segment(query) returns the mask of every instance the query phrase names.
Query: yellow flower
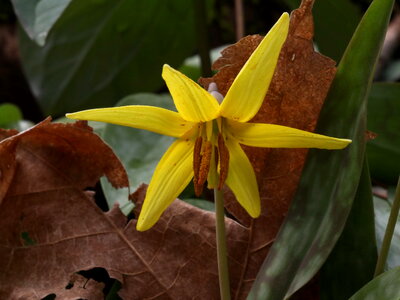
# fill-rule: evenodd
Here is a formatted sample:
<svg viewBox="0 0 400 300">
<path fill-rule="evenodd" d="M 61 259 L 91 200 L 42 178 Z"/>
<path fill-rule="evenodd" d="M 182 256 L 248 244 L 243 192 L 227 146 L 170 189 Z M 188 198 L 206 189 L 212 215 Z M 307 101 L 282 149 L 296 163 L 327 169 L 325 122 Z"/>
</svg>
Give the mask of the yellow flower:
<svg viewBox="0 0 400 300">
<path fill-rule="evenodd" d="M 212 94 L 203 89 L 199 85 L 168 65 L 164 65 L 162 74 L 174 101 L 177 112 L 155 107 L 141 105 L 89 110 L 68 114 L 67 117 L 74 119 L 100 121 L 143 129 L 177 138 L 160 160 L 148 187 L 147 192 L 137 225 L 139 231 L 147 230 L 157 222 L 163 212 L 194 178 L 196 193 L 200 193 L 206 179 L 210 188 L 220 188 L 226 183 L 235 195 L 237 200 L 252 217 L 258 217 L 260 213 L 260 199 L 254 170 L 240 144 L 256 147 L 289 148 L 308 148 L 341 149 L 347 146 L 351 140 L 333 138 L 279 125 L 254 123 L 247 123 L 259 110 L 269 86 L 281 48 L 287 36 L 289 23 L 289 14 L 284 13 L 251 56 L 235 79 L 221 104 Z"/>
</svg>

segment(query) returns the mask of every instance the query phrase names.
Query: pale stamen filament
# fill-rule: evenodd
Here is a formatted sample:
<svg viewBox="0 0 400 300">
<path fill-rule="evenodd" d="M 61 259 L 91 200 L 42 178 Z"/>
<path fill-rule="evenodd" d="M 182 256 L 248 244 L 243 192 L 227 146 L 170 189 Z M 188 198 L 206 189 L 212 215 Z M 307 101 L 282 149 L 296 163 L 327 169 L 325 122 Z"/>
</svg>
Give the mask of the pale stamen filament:
<svg viewBox="0 0 400 300">
<path fill-rule="evenodd" d="M 211 82 L 209 85 L 208 90 L 209 93 L 217 100 L 219 104 L 221 104 L 224 98 L 222 94 L 220 93 L 219 93 L 217 84 L 215 82 Z"/>
</svg>

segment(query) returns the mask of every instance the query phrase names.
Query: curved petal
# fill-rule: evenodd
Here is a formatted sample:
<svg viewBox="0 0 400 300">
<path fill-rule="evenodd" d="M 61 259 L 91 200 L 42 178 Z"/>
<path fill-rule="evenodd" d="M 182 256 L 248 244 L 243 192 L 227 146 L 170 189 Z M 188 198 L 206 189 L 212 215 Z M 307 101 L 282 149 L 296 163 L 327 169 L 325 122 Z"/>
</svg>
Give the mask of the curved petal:
<svg viewBox="0 0 400 300">
<path fill-rule="evenodd" d="M 158 164 L 148 187 L 145 199 L 137 223 L 137 230 L 144 231 L 153 226 L 158 220 L 166 208 L 175 200 L 188 184 L 193 177 L 193 154 L 194 142 L 191 140 L 178 140 L 174 142 L 163 156 Z"/>
<path fill-rule="evenodd" d="M 137 105 L 133 105 L 129 106 L 126 106 L 86 110 L 74 113 L 65 114 L 67 117 L 72 119 L 83 120 L 98 121 L 148 130 L 157 133 L 174 137 L 180 137 L 194 126 L 194 124 L 185 120 L 176 112 L 157 107 Z"/>
<path fill-rule="evenodd" d="M 186 76 L 168 65 L 164 65 L 162 76 L 165 81 L 174 101 L 176 108 L 183 118 L 189 121 L 196 122 L 206 122 L 215 119 L 219 114 L 219 104 L 215 98 L 208 92 Z"/>
<path fill-rule="evenodd" d="M 247 156 L 244 152 L 239 144 L 232 138 L 228 138 L 225 142 L 230 154 L 228 174 L 227 178 L 225 182 L 233 192 L 235 195 L 237 200 L 241 205 L 249 214 L 251 217 L 255 218 L 259 216 L 261 211 L 260 204 L 260 198 L 255 174 L 252 166 Z"/>
<path fill-rule="evenodd" d="M 235 79 L 226 95 L 221 107 L 221 115 L 227 118 L 242 122 L 246 122 L 252 118 L 257 113 L 260 108 L 267 91 L 276 66 L 281 48 L 287 36 L 289 23 L 289 15 L 285 12 L 264 38 L 243 67 Z"/>
<path fill-rule="evenodd" d="M 342 149 L 352 142 L 348 139 L 340 139 L 313 133 L 297 129 L 279 125 L 255 123 L 242 123 L 230 121 L 228 123 L 228 131 L 242 144 L 255 147 L 282 148 L 309 148 L 332 149 Z"/>
</svg>

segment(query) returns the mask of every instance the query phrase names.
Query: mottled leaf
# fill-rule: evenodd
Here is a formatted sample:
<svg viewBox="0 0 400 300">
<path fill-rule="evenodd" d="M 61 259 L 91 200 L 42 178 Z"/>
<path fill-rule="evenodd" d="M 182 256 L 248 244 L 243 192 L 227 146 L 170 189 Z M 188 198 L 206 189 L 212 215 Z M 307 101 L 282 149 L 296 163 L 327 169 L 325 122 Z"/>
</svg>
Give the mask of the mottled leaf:
<svg viewBox="0 0 400 300">
<path fill-rule="evenodd" d="M 17 15 L 20 22 L 30 38 L 34 40 L 38 45 L 42 46 L 45 44 L 46 38 L 50 30 L 72 0 L 32 0 L 28 1 L 20 0 L 12 0 L 15 12 Z"/>
<path fill-rule="evenodd" d="M 400 299 L 400 288 L 399 290 L 400 282 L 400 267 L 387 272 L 382 274 L 366 285 L 362 289 L 352 296 L 349 300 L 364 300 L 368 299 L 391 300 Z"/>
<path fill-rule="evenodd" d="M 321 294 L 321 299 L 326 300 L 346 300 L 373 278 L 377 259 L 377 251 L 375 235 L 374 208 L 371 186 L 370 176 L 367 164 L 364 163 L 363 169 L 354 202 L 345 226 L 341 235 L 335 247 L 323 267 L 320 274 Z"/>
</svg>

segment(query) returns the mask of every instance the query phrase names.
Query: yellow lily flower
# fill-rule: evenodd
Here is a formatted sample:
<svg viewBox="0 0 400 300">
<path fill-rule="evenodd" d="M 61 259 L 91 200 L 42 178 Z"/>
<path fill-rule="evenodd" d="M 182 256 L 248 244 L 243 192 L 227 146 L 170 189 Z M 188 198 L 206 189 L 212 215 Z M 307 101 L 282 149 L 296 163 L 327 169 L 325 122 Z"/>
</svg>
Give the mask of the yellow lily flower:
<svg viewBox="0 0 400 300">
<path fill-rule="evenodd" d="M 215 91 L 208 92 L 196 83 L 168 65 L 164 65 L 162 75 L 172 96 L 177 112 L 155 107 L 138 105 L 90 110 L 67 114 L 68 118 L 83 120 L 100 121 L 143 129 L 178 138 L 163 155 L 157 166 L 150 182 L 137 225 L 137 230 L 142 231 L 149 229 L 157 222 L 163 212 L 179 195 L 194 177 L 195 193 L 200 194 L 204 183 L 208 180 L 208 188 L 222 188 L 223 184 L 227 184 L 245 210 L 254 218 L 260 215 L 260 199 L 255 174 L 251 164 L 240 144 L 256 147 L 285 148 L 308 148 L 341 149 L 347 146 L 352 140 L 333 138 L 279 125 L 255 123 L 247 123 L 258 111 L 262 103 L 272 78 L 281 48 L 287 36 L 289 24 L 289 15 L 285 12 L 265 37 L 238 74 L 222 102 L 218 102 L 217 98 L 223 97 Z"/>
</svg>

